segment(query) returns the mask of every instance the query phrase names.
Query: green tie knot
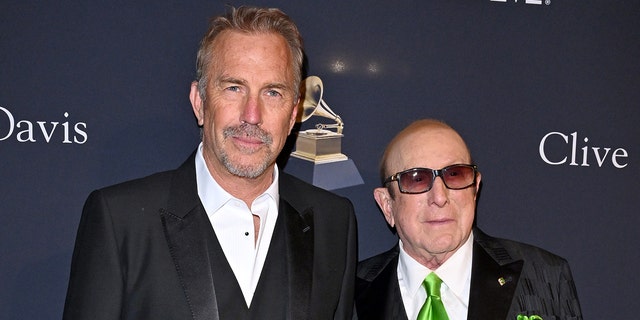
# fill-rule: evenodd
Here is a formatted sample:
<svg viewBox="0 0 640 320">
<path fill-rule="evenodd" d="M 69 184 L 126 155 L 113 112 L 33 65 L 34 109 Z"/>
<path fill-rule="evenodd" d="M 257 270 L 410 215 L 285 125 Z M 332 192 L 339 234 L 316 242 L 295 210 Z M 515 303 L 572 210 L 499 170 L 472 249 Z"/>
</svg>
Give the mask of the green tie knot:
<svg viewBox="0 0 640 320">
<path fill-rule="evenodd" d="M 434 273 L 430 273 L 423 282 L 427 294 L 427 298 L 418 315 L 417 320 L 449 320 L 443 304 L 440 298 L 440 291 L 442 280 Z"/>
<path fill-rule="evenodd" d="M 423 284 L 425 287 L 428 296 L 433 297 L 440 299 L 440 293 L 442 281 L 436 274 L 432 272 L 427 276 L 423 282 Z"/>
</svg>

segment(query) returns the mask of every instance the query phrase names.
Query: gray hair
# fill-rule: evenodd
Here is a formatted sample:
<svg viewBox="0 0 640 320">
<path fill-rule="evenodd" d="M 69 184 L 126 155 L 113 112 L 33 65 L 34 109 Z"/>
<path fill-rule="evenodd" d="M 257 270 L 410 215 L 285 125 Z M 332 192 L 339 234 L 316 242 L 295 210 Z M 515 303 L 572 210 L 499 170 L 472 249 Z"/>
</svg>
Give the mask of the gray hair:
<svg viewBox="0 0 640 320">
<path fill-rule="evenodd" d="M 289 47 L 292 56 L 291 69 L 293 71 L 294 89 L 297 93 L 301 80 L 301 70 L 304 57 L 303 48 L 303 41 L 296 25 L 290 17 L 280 10 L 275 8 L 263 8 L 246 6 L 242 6 L 237 8 L 233 7 L 224 15 L 215 17 L 210 20 L 209 29 L 201 41 L 197 55 L 196 70 L 196 79 L 200 96 L 204 101 L 206 88 L 209 80 L 208 69 L 215 54 L 213 45 L 215 38 L 224 31 L 228 30 L 237 31 L 245 33 L 276 33 L 284 37 Z"/>
</svg>

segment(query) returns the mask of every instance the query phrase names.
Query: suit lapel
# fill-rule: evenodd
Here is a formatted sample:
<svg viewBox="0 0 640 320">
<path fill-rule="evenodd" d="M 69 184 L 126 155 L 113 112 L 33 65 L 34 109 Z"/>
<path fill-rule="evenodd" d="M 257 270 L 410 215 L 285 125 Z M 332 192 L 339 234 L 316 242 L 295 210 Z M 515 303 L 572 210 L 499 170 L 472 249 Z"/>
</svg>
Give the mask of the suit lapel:
<svg viewBox="0 0 640 320">
<path fill-rule="evenodd" d="M 181 167 L 176 170 L 172 181 L 167 208 L 160 210 L 164 230 L 171 254 L 188 303 L 194 319 L 219 319 L 218 311 L 208 251 L 208 242 L 214 241 L 212 227 L 197 194 L 194 154 Z"/>
<path fill-rule="evenodd" d="M 407 319 L 407 314 L 405 310 L 398 282 L 397 270 L 399 249 L 398 244 L 395 247 L 379 257 L 379 259 L 370 259 L 362 264 L 360 268 L 356 285 L 356 292 L 359 292 L 356 301 L 357 314 L 359 319 L 396 319 L 398 320 Z"/>
<path fill-rule="evenodd" d="M 285 223 L 287 261 L 289 284 L 289 309 L 291 312 L 291 319 L 301 319 L 309 317 L 311 285 L 313 276 L 314 246 L 313 212 L 312 208 L 308 208 L 301 212 L 299 212 L 290 205 L 286 200 L 281 197 L 279 212 Z"/>
<path fill-rule="evenodd" d="M 519 280 L 523 265 L 523 260 L 514 260 L 500 243 L 490 238 L 478 230 L 475 230 L 474 237 L 473 258 L 468 315 L 467 319 L 506 319 Z"/>
</svg>

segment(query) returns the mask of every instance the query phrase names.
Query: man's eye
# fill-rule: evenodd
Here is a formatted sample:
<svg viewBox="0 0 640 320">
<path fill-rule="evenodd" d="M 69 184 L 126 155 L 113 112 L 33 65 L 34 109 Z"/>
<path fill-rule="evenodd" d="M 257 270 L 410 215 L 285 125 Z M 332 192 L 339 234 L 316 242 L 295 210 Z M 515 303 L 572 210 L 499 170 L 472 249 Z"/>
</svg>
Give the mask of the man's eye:
<svg viewBox="0 0 640 320">
<path fill-rule="evenodd" d="M 268 90 L 267 93 L 268 96 L 275 97 L 281 96 L 281 93 L 279 91 L 275 90 Z"/>
<path fill-rule="evenodd" d="M 236 92 L 240 91 L 240 88 L 237 86 L 230 86 L 226 88 L 226 90 L 234 92 Z"/>
<path fill-rule="evenodd" d="M 421 181 L 425 180 L 425 176 L 417 173 L 413 173 L 415 174 L 411 175 L 411 180 L 415 182 L 423 182 Z"/>
</svg>

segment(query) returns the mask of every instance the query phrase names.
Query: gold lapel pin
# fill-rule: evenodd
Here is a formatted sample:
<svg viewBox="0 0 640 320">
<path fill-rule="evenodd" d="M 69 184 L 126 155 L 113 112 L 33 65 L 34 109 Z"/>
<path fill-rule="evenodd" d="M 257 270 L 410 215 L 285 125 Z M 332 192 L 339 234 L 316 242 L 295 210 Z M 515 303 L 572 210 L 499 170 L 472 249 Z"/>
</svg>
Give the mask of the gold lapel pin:
<svg viewBox="0 0 640 320">
<path fill-rule="evenodd" d="M 498 283 L 501 285 L 499 286 L 504 286 L 506 284 L 506 280 L 502 277 L 500 277 L 499 279 L 498 277 Z"/>
</svg>

